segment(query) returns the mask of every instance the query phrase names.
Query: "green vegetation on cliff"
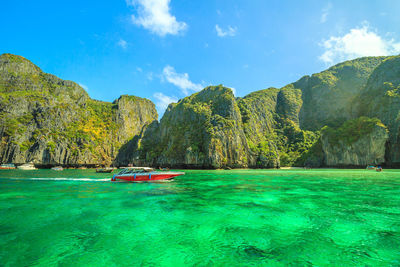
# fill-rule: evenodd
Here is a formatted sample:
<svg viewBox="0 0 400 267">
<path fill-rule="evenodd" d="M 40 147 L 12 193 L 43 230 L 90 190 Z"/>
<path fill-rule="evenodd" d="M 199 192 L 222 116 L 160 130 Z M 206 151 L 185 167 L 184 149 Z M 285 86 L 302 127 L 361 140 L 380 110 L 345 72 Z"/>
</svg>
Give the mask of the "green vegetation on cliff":
<svg viewBox="0 0 400 267">
<path fill-rule="evenodd" d="M 385 59 L 373 72 L 370 76 L 365 86 L 360 92 L 358 97 L 353 104 L 357 109 L 357 115 L 362 116 L 375 117 L 380 119 L 387 127 L 389 131 L 389 139 L 386 152 L 387 164 L 394 167 L 400 167 L 400 100 L 399 96 L 400 82 L 400 56 L 392 56 Z"/>
<path fill-rule="evenodd" d="M 179 103 L 170 105 L 164 115 L 159 124 L 154 127 L 150 127 L 143 135 L 138 148 L 140 151 L 140 160 L 138 164 L 148 164 L 193 167 L 194 168 L 218 168 L 228 166 L 247 166 L 246 151 L 246 144 L 243 138 L 242 121 L 239 109 L 232 91 L 228 88 L 220 86 L 210 86 L 201 91 L 183 99 Z"/>
<path fill-rule="evenodd" d="M 254 92 L 242 97 L 235 97 L 231 89 L 221 86 L 210 86 L 169 106 L 162 119 L 158 122 L 154 104 L 146 99 L 125 95 L 111 103 L 94 100 L 76 83 L 62 80 L 52 75 L 43 72 L 31 62 L 19 56 L 3 54 L 0 59 L 0 161 L 24 162 L 32 160 L 44 164 L 109 164 L 113 162 L 119 165 L 133 164 L 142 165 L 200 168 L 250 167 L 263 168 L 286 166 L 362 165 L 366 162 L 381 162 L 384 157 L 393 166 L 400 163 L 400 56 L 388 57 L 367 57 L 343 62 L 319 73 L 304 77 L 297 81 L 281 88 L 270 88 Z"/>
<path fill-rule="evenodd" d="M 231 89 L 220 86 L 210 86 L 201 91 L 183 99 L 179 103 L 170 105 L 164 115 L 159 124 L 155 125 L 144 132 L 137 146 L 140 153 L 132 155 L 136 164 L 165 165 L 174 166 L 204 168 L 242 167 L 254 167 L 263 168 L 295 165 L 300 157 L 318 140 L 318 133 L 301 130 L 298 125 L 298 115 L 301 105 L 301 92 L 291 87 L 282 89 L 270 88 L 252 93 L 243 98 L 235 98 Z"/>
<path fill-rule="evenodd" d="M 304 131 L 299 128 L 299 120 L 298 115 L 302 105 L 301 91 L 293 87 L 293 85 L 289 85 L 281 89 L 271 88 L 255 92 L 237 100 L 242 114 L 244 130 L 251 154 L 255 155 L 255 161 L 249 163 L 250 166 L 261 167 L 267 167 L 290 166 L 295 165 L 299 157 L 308 150 L 317 139 L 318 135 L 310 131 Z"/>
<path fill-rule="evenodd" d="M 353 121 L 358 117 L 357 102 L 361 99 L 360 94 L 369 82 L 374 73 L 391 58 L 383 57 L 366 57 L 340 63 L 320 73 L 305 77 L 280 89 L 270 88 L 254 92 L 242 98 L 234 98 L 230 90 L 221 86 L 206 88 L 202 91 L 185 98 L 176 104 L 170 105 L 161 122 L 145 132 L 140 140 L 139 162 L 160 165 L 204 167 L 268 167 L 291 166 L 324 166 L 324 147 L 321 141 L 320 132 L 322 126 L 325 137 L 335 131 L 329 142 L 341 140 L 345 143 L 355 142 L 365 135 L 371 134 L 369 125 L 379 123 L 374 119 L 363 118 Z M 398 83 L 393 82 L 384 85 L 391 88 L 385 94 L 398 100 Z"/>
<path fill-rule="evenodd" d="M 368 135 L 373 131 L 376 126 L 386 129 L 386 126 L 377 118 L 370 118 L 362 116 L 356 119 L 346 121 L 343 125 L 337 128 L 333 128 L 328 126 L 323 127 L 321 130 L 321 134 L 329 138 L 331 145 L 339 145 L 340 142 L 346 145 L 350 145 L 354 143 L 362 137 Z"/>
<path fill-rule="evenodd" d="M 141 132 L 143 126 L 157 119 L 157 115 L 154 104 L 149 100 L 131 96 L 122 96 L 112 103 L 94 100 L 78 85 L 74 82 L 62 80 L 53 75 L 44 73 L 34 64 L 22 57 L 4 53 L 0 58 L 0 161 L 20 163 L 31 161 L 42 164 L 64 164 L 68 165 L 91 164 L 111 164 L 121 146 Z"/>
<path fill-rule="evenodd" d="M 367 82 L 371 74 L 374 70 L 386 57 L 366 57 L 344 62 L 336 65 L 322 72 L 310 76 L 306 76 L 293 84 L 294 88 L 301 89 L 303 104 L 299 114 L 300 120 L 300 125 L 302 129 L 311 130 L 315 131 L 320 129 L 324 126 L 338 126 L 347 120 L 354 118 L 356 111 L 354 110 L 353 102 L 358 100 L 360 92 Z"/>
<path fill-rule="evenodd" d="M 325 164 L 329 166 L 363 166 L 371 164 L 382 164 L 385 160 L 385 153 L 388 136 L 388 131 L 385 125 L 377 118 L 359 117 L 360 118 L 346 121 L 341 127 L 333 128 L 326 126 L 321 131 L 322 149 L 324 154 Z"/>
</svg>

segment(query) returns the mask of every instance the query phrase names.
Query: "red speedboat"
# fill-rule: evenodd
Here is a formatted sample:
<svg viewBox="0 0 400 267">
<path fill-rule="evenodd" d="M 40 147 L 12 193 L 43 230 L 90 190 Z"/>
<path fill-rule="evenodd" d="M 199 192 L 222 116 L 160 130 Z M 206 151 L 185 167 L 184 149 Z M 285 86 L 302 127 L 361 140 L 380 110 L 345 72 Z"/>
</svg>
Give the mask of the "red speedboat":
<svg viewBox="0 0 400 267">
<path fill-rule="evenodd" d="M 183 175 L 186 173 L 182 172 L 175 172 L 167 171 L 159 172 L 154 170 L 154 169 L 146 167 L 127 167 L 129 168 L 125 168 L 120 172 L 112 177 L 111 181 L 117 181 L 119 180 L 132 182 L 147 181 L 151 181 L 168 180 L 172 179 L 177 176 Z"/>
</svg>

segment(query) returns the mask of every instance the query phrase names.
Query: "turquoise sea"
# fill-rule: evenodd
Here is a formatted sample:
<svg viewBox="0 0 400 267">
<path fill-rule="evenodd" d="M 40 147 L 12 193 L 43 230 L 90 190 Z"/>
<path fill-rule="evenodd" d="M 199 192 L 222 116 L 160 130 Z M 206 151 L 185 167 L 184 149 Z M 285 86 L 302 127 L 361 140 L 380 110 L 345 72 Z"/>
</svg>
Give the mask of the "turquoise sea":
<svg viewBox="0 0 400 267">
<path fill-rule="evenodd" d="M 400 170 L 385 170 L 381 173 L 364 170 L 317 169 L 313 170 L 234 170 L 226 171 L 186 170 L 186 175 L 165 183 L 114 183 L 109 181 L 111 174 L 97 174 L 92 170 L 66 170 L 59 172 L 48 170 L 27 171 L 13 170 L 0 170 L 0 266 L 238 266 L 400 266 Z"/>
</svg>

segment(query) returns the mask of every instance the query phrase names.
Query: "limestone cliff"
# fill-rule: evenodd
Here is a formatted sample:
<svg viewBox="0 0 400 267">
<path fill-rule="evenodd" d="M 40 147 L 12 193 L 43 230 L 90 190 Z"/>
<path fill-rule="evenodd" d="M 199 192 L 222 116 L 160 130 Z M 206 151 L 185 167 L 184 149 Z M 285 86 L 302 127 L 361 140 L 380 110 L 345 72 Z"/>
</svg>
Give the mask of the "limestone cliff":
<svg viewBox="0 0 400 267">
<path fill-rule="evenodd" d="M 372 142 L 377 135 L 368 133 L 368 137 L 362 137 L 348 152 L 343 152 L 345 148 L 330 147 L 326 136 L 321 140 L 319 131 L 323 126 L 337 127 L 360 116 L 355 102 L 359 101 L 361 93 L 368 85 L 373 74 L 387 61 L 385 57 L 367 57 L 340 63 L 320 73 L 304 77 L 298 81 L 279 89 L 271 88 L 254 92 L 242 98 L 234 98 L 229 89 L 220 86 L 207 88 L 170 106 L 159 124 L 155 124 L 145 132 L 134 147 L 135 153 L 131 153 L 130 159 L 135 158 L 137 163 L 146 164 L 193 167 L 256 167 L 350 165 L 361 166 L 368 161 L 374 162 L 383 159 L 379 157 L 373 160 L 357 153 L 371 153 L 371 157 L 375 157 L 377 147 Z M 356 150 L 360 143 L 371 150 Z M 341 159 L 336 153 L 345 153 Z M 385 143 L 379 152 L 385 151 Z"/>
<path fill-rule="evenodd" d="M 139 146 L 140 156 L 136 162 L 141 162 L 154 165 L 173 166 L 197 168 L 218 168 L 227 166 L 238 167 L 246 167 L 248 146 L 243 132 L 241 115 L 233 94 L 230 89 L 219 86 L 210 86 L 200 92 L 185 98 L 176 104 L 171 104 L 168 108 L 160 122 L 147 130 L 144 134 Z"/>
<path fill-rule="evenodd" d="M 326 126 L 321 130 L 322 149 L 324 154 L 325 164 L 328 166 L 363 166 L 381 164 L 385 162 L 385 146 L 388 139 L 388 129 L 383 125 L 379 119 L 372 119 L 365 117 L 361 117 L 357 119 L 347 121 L 340 127 L 335 129 Z"/>
<path fill-rule="evenodd" d="M 377 117 L 388 127 L 389 133 L 389 138 L 387 146 L 386 157 L 387 161 L 386 164 L 393 167 L 400 167 L 400 56 L 394 56 L 386 59 L 378 66 L 370 76 L 366 85 L 360 93 L 358 99 L 353 103 L 358 109 L 358 115 L 361 116 Z"/>
<path fill-rule="evenodd" d="M 130 161 L 138 165 L 146 164 L 179 167 L 202 168 L 245 167 L 275 167 L 291 165 L 317 140 L 317 136 L 311 132 L 303 131 L 291 119 L 297 120 L 296 111 L 298 112 L 301 101 L 299 91 L 289 91 L 270 88 L 252 93 L 243 98 L 235 98 L 231 89 L 225 87 L 221 86 L 210 86 L 197 93 L 183 99 L 176 104 L 171 104 L 168 108 L 160 122 L 154 124 L 146 129 L 136 143 L 130 145 L 130 157 L 123 157 L 126 163 Z M 277 106 L 277 99 L 282 99 L 282 103 Z M 128 149 L 123 155 L 129 153 Z"/>
<path fill-rule="evenodd" d="M 368 81 L 370 75 L 375 69 L 386 57 L 366 57 L 344 62 L 336 65 L 322 72 L 301 78 L 298 82 L 293 83 L 293 87 L 301 90 L 303 103 L 299 112 L 300 128 L 308 130 L 318 130 L 325 126 L 339 126 L 347 120 L 355 118 L 359 115 L 353 109 L 353 103 L 359 96 L 360 92 Z"/>
<path fill-rule="evenodd" d="M 21 57 L 3 53 L 0 58 L 0 162 L 23 163 L 29 161 L 51 165 L 109 164 L 124 165 L 128 164 L 196 168 L 252 167 L 265 168 L 284 166 L 362 166 L 375 163 L 385 163 L 392 166 L 400 166 L 400 57 L 367 57 L 344 62 L 311 76 L 306 76 L 295 82 L 281 88 L 270 88 L 254 92 L 242 97 L 235 97 L 231 89 L 221 86 L 210 86 L 169 106 L 159 123 L 154 105 L 150 100 L 132 96 L 123 96 L 111 103 L 93 100 L 77 83 L 63 80 L 43 72 L 31 62 Z"/>
<path fill-rule="evenodd" d="M 290 85 L 281 89 L 271 88 L 252 93 L 242 98 L 237 99 L 242 114 L 244 131 L 250 148 L 249 155 L 249 166 L 256 167 L 269 167 L 290 166 L 300 164 L 299 159 L 312 145 L 317 139 L 318 135 L 310 131 L 304 131 L 299 128 L 299 120 L 298 115 L 302 104 L 301 91 Z"/>
<path fill-rule="evenodd" d="M 2 54 L 0 60 L 0 162 L 26 163 L 31 161 L 37 164 L 48 165 L 78 165 L 111 164 L 121 146 L 141 132 L 142 128 L 157 118 L 154 104 L 149 100 L 131 96 L 122 96 L 112 103 L 93 100 L 88 95 L 77 83 L 60 79 L 53 75 L 42 72 L 39 68 L 25 58 L 9 54 Z"/>
<path fill-rule="evenodd" d="M 248 164 L 252 167 L 279 167 L 280 165 L 278 148 L 276 143 L 277 139 L 274 130 L 277 126 L 276 119 L 277 98 L 278 98 L 279 89 L 275 88 L 270 88 L 254 92 L 242 98 L 237 99 L 242 116 L 243 130 L 245 134 L 249 149 Z"/>
</svg>

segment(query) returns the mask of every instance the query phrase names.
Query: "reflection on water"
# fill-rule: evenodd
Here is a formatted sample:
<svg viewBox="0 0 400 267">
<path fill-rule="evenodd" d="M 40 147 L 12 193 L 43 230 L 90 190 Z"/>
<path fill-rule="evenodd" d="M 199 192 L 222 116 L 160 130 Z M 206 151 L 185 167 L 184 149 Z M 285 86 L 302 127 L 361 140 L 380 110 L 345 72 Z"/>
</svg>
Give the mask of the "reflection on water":
<svg viewBox="0 0 400 267">
<path fill-rule="evenodd" d="M 377 266 L 400 265 L 400 191 L 399 170 L 389 170 L 379 173 L 362 170 L 277 170 L 185 171 L 186 175 L 167 183 L 110 183 L 111 174 L 97 174 L 92 170 L 66 170 L 60 173 L 45 170 L 31 171 L 0 171 L 0 264 L 13 266 L 40 265 L 161 265 L 165 266 L 194 265 L 258 265 Z"/>
</svg>

